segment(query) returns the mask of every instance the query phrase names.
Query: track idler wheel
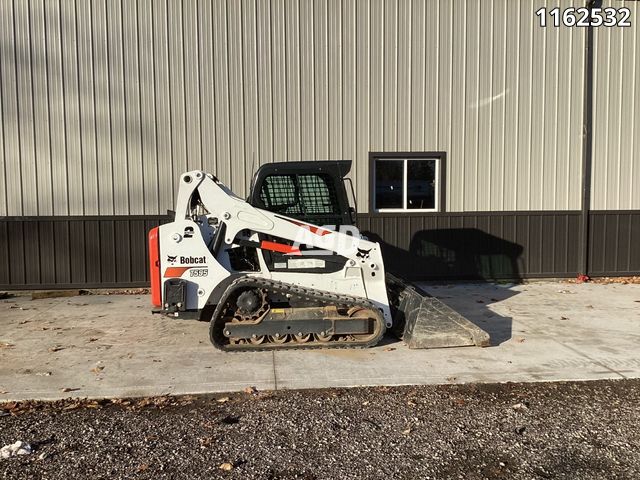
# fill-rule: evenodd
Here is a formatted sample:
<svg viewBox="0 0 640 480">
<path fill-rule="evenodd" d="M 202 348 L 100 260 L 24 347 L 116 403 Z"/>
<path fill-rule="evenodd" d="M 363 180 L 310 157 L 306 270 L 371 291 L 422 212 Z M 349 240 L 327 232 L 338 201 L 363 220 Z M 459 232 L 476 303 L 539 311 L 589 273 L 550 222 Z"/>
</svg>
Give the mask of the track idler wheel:
<svg viewBox="0 0 640 480">
<path fill-rule="evenodd" d="M 309 341 L 311 339 L 312 335 L 310 334 L 304 334 L 298 333 L 293 336 L 294 340 L 298 343 L 305 343 Z"/>
<path fill-rule="evenodd" d="M 326 343 L 330 342 L 333 336 L 332 334 L 323 332 L 322 333 L 318 333 L 314 334 L 314 336 L 315 340 L 319 342 Z"/>
<path fill-rule="evenodd" d="M 258 345 L 262 344 L 265 340 L 266 337 L 263 335 L 259 336 L 253 335 L 249 340 L 250 343 L 254 345 Z"/>
<path fill-rule="evenodd" d="M 270 335 L 268 338 L 271 343 L 279 344 L 283 344 L 287 342 L 288 338 L 288 335 L 273 335 L 275 336 Z"/>
</svg>

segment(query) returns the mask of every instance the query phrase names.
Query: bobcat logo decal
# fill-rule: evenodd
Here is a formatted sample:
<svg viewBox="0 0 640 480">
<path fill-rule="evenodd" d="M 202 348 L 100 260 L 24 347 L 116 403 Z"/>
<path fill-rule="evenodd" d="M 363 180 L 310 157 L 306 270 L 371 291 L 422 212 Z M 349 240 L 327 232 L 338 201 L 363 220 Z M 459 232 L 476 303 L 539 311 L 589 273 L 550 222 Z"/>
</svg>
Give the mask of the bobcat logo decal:
<svg viewBox="0 0 640 480">
<path fill-rule="evenodd" d="M 371 249 L 369 249 L 367 250 L 358 248 L 358 252 L 356 255 L 358 258 L 367 259 L 369 258 Z"/>
<path fill-rule="evenodd" d="M 177 259 L 177 256 L 172 256 L 168 255 L 167 257 L 167 261 L 172 264 L 176 264 L 175 263 Z"/>
</svg>

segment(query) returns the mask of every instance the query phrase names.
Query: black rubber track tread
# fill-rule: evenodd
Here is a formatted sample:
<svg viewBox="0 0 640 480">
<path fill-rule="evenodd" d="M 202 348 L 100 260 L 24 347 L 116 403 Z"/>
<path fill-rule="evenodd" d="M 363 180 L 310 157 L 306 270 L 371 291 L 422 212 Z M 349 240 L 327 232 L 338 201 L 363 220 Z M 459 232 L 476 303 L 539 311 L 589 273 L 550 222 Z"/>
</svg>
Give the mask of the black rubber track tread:
<svg viewBox="0 0 640 480">
<path fill-rule="evenodd" d="M 236 280 L 229 285 L 221 297 L 210 321 L 210 341 L 217 349 L 227 352 L 242 352 L 255 351 L 332 349 L 361 348 L 366 348 L 376 345 L 384 336 L 386 329 L 385 319 L 373 302 L 361 297 L 342 295 L 263 278 L 246 276 Z M 361 343 L 356 341 L 350 342 L 330 342 L 319 344 L 269 344 L 270 346 L 248 344 L 236 345 L 231 346 L 222 342 L 226 340 L 220 322 L 224 322 L 222 312 L 230 295 L 236 289 L 244 286 L 279 290 L 284 293 L 290 293 L 297 296 L 312 299 L 327 306 L 336 305 L 351 307 L 359 306 L 370 309 L 378 313 L 378 321 L 380 325 L 379 333 L 367 342 Z"/>
</svg>

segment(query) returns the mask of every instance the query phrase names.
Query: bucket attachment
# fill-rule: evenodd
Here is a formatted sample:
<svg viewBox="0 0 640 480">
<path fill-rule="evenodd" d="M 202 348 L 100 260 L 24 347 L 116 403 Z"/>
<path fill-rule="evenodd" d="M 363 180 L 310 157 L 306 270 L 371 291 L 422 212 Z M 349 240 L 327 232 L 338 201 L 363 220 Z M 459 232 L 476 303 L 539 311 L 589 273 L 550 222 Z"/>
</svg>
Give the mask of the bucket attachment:
<svg viewBox="0 0 640 480">
<path fill-rule="evenodd" d="M 390 274 L 386 274 L 387 287 L 393 318 L 393 331 L 400 338 L 412 349 L 420 349 L 465 346 L 474 346 L 485 347 L 490 345 L 490 337 L 488 333 L 439 300 L 416 287 Z"/>
</svg>

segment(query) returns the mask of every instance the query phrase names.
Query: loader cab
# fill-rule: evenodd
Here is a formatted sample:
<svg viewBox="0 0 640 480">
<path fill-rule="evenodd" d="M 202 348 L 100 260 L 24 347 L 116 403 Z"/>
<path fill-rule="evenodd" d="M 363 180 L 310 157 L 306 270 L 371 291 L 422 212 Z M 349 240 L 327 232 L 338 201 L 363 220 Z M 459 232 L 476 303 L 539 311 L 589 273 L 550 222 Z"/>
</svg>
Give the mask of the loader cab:
<svg viewBox="0 0 640 480">
<path fill-rule="evenodd" d="M 248 202 L 255 207 L 301 220 L 316 225 L 354 225 L 356 220 L 355 198 L 351 181 L 346 177 L 351 167 L 351 160 L 339 161 L 309 161 L 272 163 L 261 166 L 256 173 L 252 181 Z M 354 207 L 350 205 L 345 183 L 349 184 Z"/>
</svg>

